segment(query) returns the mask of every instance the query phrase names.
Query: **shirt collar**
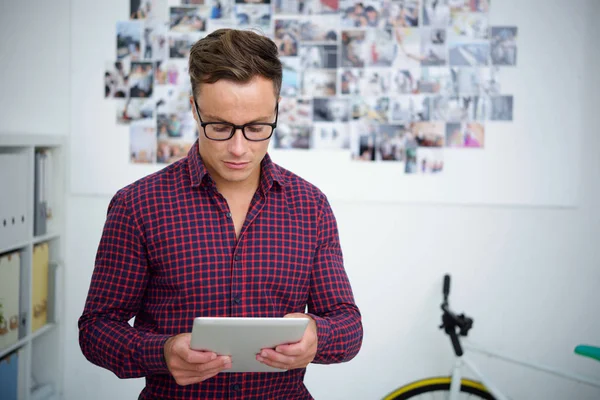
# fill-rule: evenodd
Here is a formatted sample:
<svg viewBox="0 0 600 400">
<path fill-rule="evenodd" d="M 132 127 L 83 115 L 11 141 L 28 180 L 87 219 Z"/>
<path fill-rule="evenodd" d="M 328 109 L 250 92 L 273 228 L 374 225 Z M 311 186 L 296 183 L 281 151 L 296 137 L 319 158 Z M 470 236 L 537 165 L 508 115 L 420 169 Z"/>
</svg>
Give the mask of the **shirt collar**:
<svg viewBox="0 0 600 400">
<path fill-rule="evenodd" d="M 191 187 L 199 187 L 203 185 L 214 185 L 214 183 L 200 156 L 198 139 L 190 149 L 187 156 Z M 267 152 L 261 163 L 261 177 L 259 185 L 259 190 L 265 195 L 273 186 L 275 182 L 282 187 L 286 181 L 281 172 L 281 168 L 272 161 L 268 153 Z"/>
</svg>

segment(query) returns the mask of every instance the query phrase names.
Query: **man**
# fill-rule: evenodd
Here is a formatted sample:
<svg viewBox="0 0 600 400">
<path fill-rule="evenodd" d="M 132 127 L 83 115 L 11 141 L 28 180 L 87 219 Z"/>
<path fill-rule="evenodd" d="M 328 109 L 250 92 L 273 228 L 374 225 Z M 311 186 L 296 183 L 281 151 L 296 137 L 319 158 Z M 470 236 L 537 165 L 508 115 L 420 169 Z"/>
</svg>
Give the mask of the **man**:
<svg viewBox="0 0 600 400">
<path fill-rule="evenodd" d="M 199 139 L 185 158 L 120 190 L 110 203 L 86 305 L 79 322 L 81 350 L 90 361 L 114 372 L 120 378 L 146 377 L 146 385 L 139 399 L 311 399 L 303 383 L 306 367 L 310 362 L 326 364 L 349 361 L 358 353 L 362 342 L 362 323 L 344 267 L 335 218 L 324 194 L 301 178 L 273 163 L 266 151 L 277 122 L 282 70 L 276 45 L 269 39 L 249 31 L 221 29 L 198 41 L 191 50 L 189 64 L 193 114 L 199 126 Z M 261 351 L 256 360 L 285 372 L 269 373 L 223 373 L 235 363 L 230 357 L 190 350 L 190 333 L 194 317 L 278 317 L 309 318 L 309 324 L 300 342 Z M 134 327 L 127 324 L 135 316 Z"/>
</svg>

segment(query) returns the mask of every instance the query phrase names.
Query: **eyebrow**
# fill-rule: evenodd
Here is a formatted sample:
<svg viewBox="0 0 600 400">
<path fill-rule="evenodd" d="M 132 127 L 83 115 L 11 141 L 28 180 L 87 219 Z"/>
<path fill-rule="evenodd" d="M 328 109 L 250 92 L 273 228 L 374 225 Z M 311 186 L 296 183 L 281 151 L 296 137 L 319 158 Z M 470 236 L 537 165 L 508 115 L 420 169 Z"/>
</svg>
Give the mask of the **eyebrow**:
<svg viewBox="0 0 600 400">
<path fill-rule="evenodd" d="M 215 115 L 208 114 L 204 114 L 204 118 L 202 119 L 207 119 L 203 122 L 221 122 L 235 125 L 235 124 Z M 245 123 L 245 124 L 258 123 L 269 123 L 271 122 L 266 122 L 273 116 L 268 116 L 264 117 L 259 117 L 251 121 Z M 198 110 L 202 113 L 200 109 Z"/>
</svg>

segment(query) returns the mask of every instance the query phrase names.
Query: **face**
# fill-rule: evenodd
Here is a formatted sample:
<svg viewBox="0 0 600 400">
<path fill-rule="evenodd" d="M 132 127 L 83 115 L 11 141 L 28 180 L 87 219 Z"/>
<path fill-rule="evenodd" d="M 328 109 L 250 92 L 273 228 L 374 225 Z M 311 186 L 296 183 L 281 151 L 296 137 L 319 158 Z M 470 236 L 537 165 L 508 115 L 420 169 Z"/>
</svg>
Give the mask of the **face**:
<svg viewBox="0 0 600 400">
<path fill-rule="evenodd" d="M 275 119 L 275 111 L 277 99 L 275 95 L 272 81 L 262 77 L 256 77 L 248 83 L 239 83 L 226 80 L 220 80 L 212 84 L 201 84 L 196 100 L 199 112 L 203 122 L 228 122 L 238 125 L 253 122 L 260 122 L 273 123 Z M 260 176 L 260 164 L 266 153 L 271 139 L 258 142 L 248 141 L 243 135 L 241 130 L 237 130 L 231 139 L 224 141 L 215 141 L 207 138 L 202 127 L 198 125 L 199 133 L 199 151 L 204 164 L 218 187 L 241 188 L 257 186 Z M 194 117 L 199 125 L 192 97 L 191 99 Z"/>
</svg>

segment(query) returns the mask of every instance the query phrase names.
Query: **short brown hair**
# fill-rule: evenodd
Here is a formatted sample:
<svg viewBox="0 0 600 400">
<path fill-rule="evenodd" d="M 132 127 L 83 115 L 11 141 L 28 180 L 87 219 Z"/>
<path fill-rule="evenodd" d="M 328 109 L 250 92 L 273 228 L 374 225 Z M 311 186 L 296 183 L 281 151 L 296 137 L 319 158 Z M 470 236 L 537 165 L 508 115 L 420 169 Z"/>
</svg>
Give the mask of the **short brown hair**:
<svg viewBox="0 0 600 400">
<path fill-rule="evenodd" d="M 220 29 L 211 33 L 194 44 L 191 49 L 189 59 L 189 73 L 194 97 L 201 83 L 214 83 L 222 79 L 245 83 L 258 76 L 272 80 L 276 97 L 279 97 L 282 81 L 282 64 L 278 57 L 278 49 L 276 45 L 271 39 L 250 30 Z"/>
</svg>

